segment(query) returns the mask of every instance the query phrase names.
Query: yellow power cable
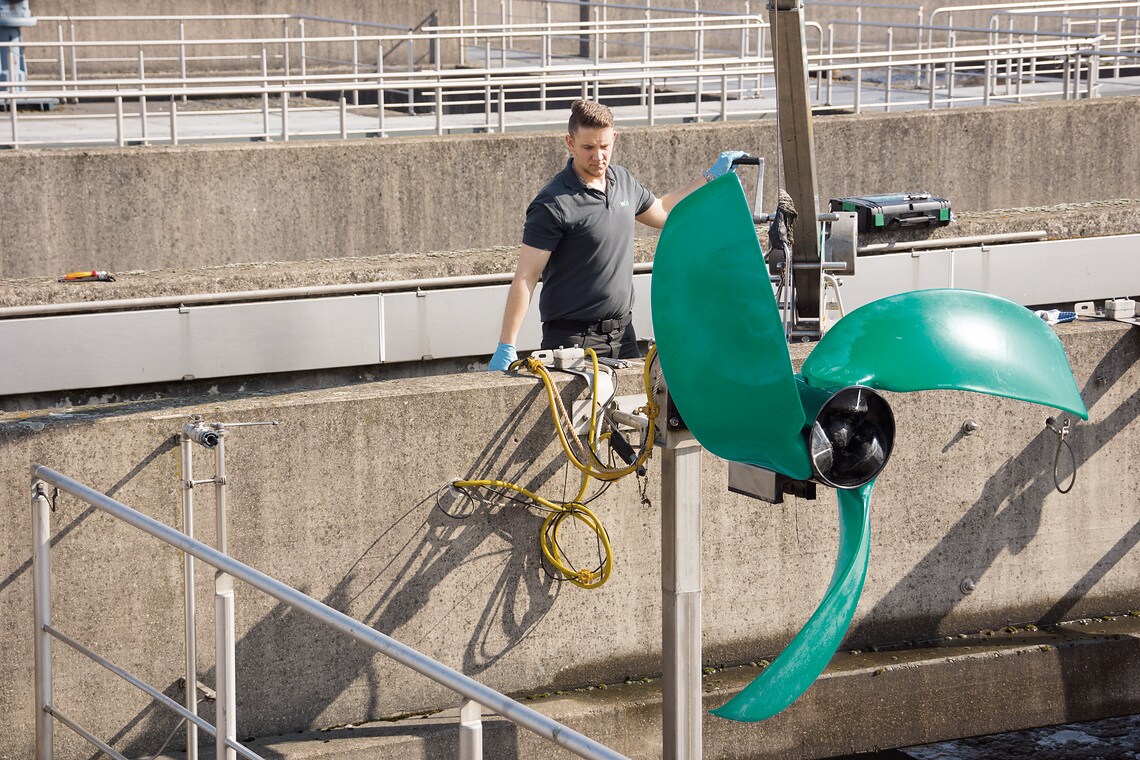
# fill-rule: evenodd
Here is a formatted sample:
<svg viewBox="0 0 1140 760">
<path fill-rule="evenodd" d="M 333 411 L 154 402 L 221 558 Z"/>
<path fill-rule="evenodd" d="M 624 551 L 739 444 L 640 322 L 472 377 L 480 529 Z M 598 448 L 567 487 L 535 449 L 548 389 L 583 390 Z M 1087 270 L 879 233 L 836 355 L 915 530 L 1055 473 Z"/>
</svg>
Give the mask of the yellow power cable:
<svg viewBox="0 0 1140 760">
<path fill-rule="evenodd" d="M 576 502 L 561 504 L 550 501 L 527 489 L 510 482 L 490 479 L 455 481 L 452 485 L 460 489 L 474 487 L 503 488 L 513 490 L 551 511 L 544 520 L 540 536 L 540 549 L 551 566 L 571 582 L 583 588 L 596 588 L 604 584 L 612 573 L 613 560 L 612 549 L 605 529 L 597 515 L 583 504 Z M 597 535 L 601 544 L 603 559 L 598 569 L 575 568 L 566 563 L 558 544 L 558 529 L 566 517 L 573 517 L 586 525 Z"/>
<path fill-rule="evenodd" d="M 535 358 L 520 359 L 510 365 L 512 370 L 523 366 L 542 380 L 559 440 L 568 459 L 582 474 L 582 481 L 577 495 L 573 501 L 561 503 L 550 501 L 523 487 L 507 481 L 488 479 L 459 480 L 452 483 L 454 487 L 462 489 L 475 487 L 502 488 L 516 492 L 548 510 L 540 535 L 540 548 L 547 562 L 573 584 L 586 589 L 598 588 L 606 582 L 612 573 L 613 561 L 612 547 L 600 518 L 582 503 L 590 478 L 606 482 L 613 482 L 634 472 L 644 464 L 651 454 L 655 436 L 655 422 L 660 410 L 653 399 L 650 368 L 657 349 L 652 345 L 645 360 L 642 376 L 648 403 L 635 411 L 646 414 L 649 423 L 642 449 L 635 462 L 624 468 L 610 468 L 601 463 L 596 455 L 598 356 L 592 348 L 584 350 L 591 358 L 593 370 L 590 423 L 587 435 L 589 445 L 585 448 L 573 428 L 573 422 L 566 410 L 560 395 L 555 392 L 553 380 L 545 366 Z M 578 569 L 569 565 L 558 545 L 558 533 L 562 523 L 567 517 L 572 517 L 587 526 L 598 537 L 603 560 L 597 569 Z M 591 460 L 597 467 L 582 462 L 571 449 L 570 438 L 575 442 L 584 459 Z M 567 427 L 572 435 L 567 436 Z"/>
<path fill-rule="evenodd" d="M 652 390 L 649 377 L 649 367 L 655 351 L 653 346 L 646 359 L 644 378 L 647 396 L 647 405 L 637 411 L 646 413 L 649 420 L 646 442 L 639 457 L 632 464 L 620 469 L 595 469 L 579 460 L 570 449 L 570 445 L 564 428 L 555 409 L 559 408 L 565 413 L 560 396 L 555 393 L 553 381 L 545 367 L 537 359 L 527 359 L 527 368 L 542 379 L 551 407 L 551 412 L 560 441 L 567 456 L 576 468 L 594 478 L 603 481 L 614 481 L 626 476 L 641 467 L 651 454 L 655 435 L 655 421 L 659 411 L 656 404 L 652 399 Z M 596 413 L 592 418 L 591 431 L 596 417 Z"/>
</svg>

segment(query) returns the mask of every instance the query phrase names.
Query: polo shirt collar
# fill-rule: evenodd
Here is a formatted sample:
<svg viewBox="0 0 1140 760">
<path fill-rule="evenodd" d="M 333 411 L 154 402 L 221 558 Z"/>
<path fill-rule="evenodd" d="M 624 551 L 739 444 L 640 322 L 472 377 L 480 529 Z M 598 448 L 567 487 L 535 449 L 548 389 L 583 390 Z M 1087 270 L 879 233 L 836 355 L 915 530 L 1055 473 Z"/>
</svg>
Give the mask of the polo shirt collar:
<svg viewBox="0 0 1140 760">
<path fill-rule="evenodd" d="M 593 190 L 599 192 L 594 188 L 589 188 L 575 170 L 573 166 L 573 157 L 567 159 L 567 163 L 562 173 L 564 183 L 569 188 L 575 191 Z M 615 175 L 613 171 L 612 165 L 607 165 L 606 174 L 606 188 L 610 187 L 615 182 Z"/>
</svg>

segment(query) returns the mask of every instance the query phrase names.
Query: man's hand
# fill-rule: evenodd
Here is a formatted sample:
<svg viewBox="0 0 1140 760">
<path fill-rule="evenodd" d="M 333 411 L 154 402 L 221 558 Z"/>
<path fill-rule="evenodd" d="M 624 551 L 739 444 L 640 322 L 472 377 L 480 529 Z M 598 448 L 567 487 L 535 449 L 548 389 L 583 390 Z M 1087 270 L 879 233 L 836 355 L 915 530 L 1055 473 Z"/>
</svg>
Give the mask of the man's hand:
<svg viewBox="0 0 1140 760">
<path fill-rule="evenodd" d="M 703 173 L 706 181 L 711 181 L 734 169 L 732 162 L 737 159 L 749 156 L 746 152 L 732 150 L 734 151 L 723 151 L 713 165 Z"/>
<path fill-rule="evenodd" d="M 517 360 L 517 355 L 515 347 L 510 344 L 500 342 L 497 347 L 488 365 L 488 371 L 506 371 L 513 362 Z"/>
</svg>

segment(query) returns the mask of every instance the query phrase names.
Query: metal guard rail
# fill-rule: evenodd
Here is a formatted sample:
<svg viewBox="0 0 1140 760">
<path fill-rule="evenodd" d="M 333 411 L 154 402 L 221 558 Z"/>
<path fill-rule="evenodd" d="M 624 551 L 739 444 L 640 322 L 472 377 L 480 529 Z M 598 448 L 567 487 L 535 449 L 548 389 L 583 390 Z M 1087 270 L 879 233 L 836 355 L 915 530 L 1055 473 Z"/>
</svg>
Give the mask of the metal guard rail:
<svg viewBox="0 0 1140 760">
<path fill-rule="evenodd" d="M 622 755 L 390 637 L 257 570 L 177 530 L 43 465 L 31 464 L 36 694 L 36 740 L 38 760 L 49 760 L 52 756 L 52 718 L 57 719 L 113 757 L 123 757 L 51 704 L 51 638 L 59 639 L 122 677 L 129 675 L 51 626 L 50 569 L 50 505 L 42 484 L 49 484 L 114 517 L 220 570 L 217 583 L 232 589 L 232 579 L 239 579 L 322 623 L 344 633 L 380 653 L 456 692 L 466 700 L 463 712 L 466 719 L 468 702 L 481 705 L 580 757 L 603 760 L 622 760 Z M 219 758 L 228 748 L 255 760 L 261 758 L 237 742 L 232 735 L 219 740 Z M 233 704 L 226 705 L 226 695 L 234 692 L 219 682 L 217 715 L 232 714 Z M 186 711 L 170 699 L 159 700 L 166 706 L 188 718 Z M 153 697 L 157 691 L 133 678 L 126 679 Z M 196 725 L 214 734 L 214 728 L 203 721 L 194 720 Z M 234 677 L 231 666 L 227 676 Z"/>
</svg>

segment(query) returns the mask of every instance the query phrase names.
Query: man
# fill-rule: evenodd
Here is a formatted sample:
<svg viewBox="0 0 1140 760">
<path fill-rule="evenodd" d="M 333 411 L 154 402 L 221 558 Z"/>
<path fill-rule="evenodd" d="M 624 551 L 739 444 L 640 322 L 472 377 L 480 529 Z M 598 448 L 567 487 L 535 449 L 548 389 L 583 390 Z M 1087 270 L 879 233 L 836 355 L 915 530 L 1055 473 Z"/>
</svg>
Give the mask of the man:
<svg viewBox="0 0 1140 760">
<path fill-rule="evenodd" d="M 565 141 L 571 155 L 565 168 L 544 187 L 527 208 L 522 247 L 508 295 L 498 345 L 489 365 L 489 371 L 505 370 L 516 358 L 515 341 L 540 276 L 543 282 L 539 308 L 543 327 L 542 348 L 581 346 L 595 349 L 601 357 L 636 358 L 640 356 L 635 330 L 631 324 L 634 221 L 661 229 L 671 209 L 690 192 L 730 170 L 734 159 L 747 155 L 739 151 L 723 152 L 711 168 L 684 188 L 657 198 L 622 167 L 610 163 L 616 137 L 611 109 L 594 101 L 576 100 L 572 105 Z"/>
</svg>

